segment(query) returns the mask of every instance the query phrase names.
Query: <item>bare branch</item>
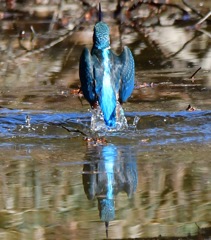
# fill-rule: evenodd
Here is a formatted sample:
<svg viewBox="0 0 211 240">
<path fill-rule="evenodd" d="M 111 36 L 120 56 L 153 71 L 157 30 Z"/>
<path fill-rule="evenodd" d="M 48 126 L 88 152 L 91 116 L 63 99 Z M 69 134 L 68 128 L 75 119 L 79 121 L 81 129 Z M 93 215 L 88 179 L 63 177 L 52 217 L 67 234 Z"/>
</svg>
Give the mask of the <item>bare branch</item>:
<svg viewBox="0 0 211 240">
<path fill-rule="evenodd" d="M 186 1 L 187 0 L 182 0 L 183 4 L 189 8 L 189 10 L 190 8 L 192 12 L 193 12 L 200 17 L 203 17 L 203 15 L 197 10 L 192 6 L 190 5 L 191 4 Z"/>
<path fill-rule="evenodd" d="M 72 35 L 74 32 L 78 30 L 83 23 L 84 21 L 84 17 L 86 13 L 90 11 L 93 7 L 89 7 L 91 8 L 86 9 L 82 15 L 82 16 L 77 19 L 76 18 L 76 23 L 74 28 L 71 30 L 67 30 L 67 32 L 62 35 L 61 35 L 56 39 L 43 47 L 39 48 L 40 49 L 35 49 L 31 51 L 28 51 L 22 54 L 15 56 L 14 59 L 17 60 L 23 57 L 28 57 L 34 54 L 40 53 L 46 50 L 51 48 L 57 44 L 63 41 L 68 37 Z"/>
<path fill-rule="evenodd" d="M 191 75 L 190 79 L 192 79 L 196 74 L 200 69 L 201 71 L 201 67 L 200 67 Z"/>
<path fill-rule="evenodd" d="M 178 4 L 168 3 L 158 3 L 153 1 L 149 1 L 147 2 L 142 0 L 138 0 L 140 1 L 137 3 L 132 5 L 128 10 L 128 11 L 132 11 L 143 4 L 146 4 L 154 6 L 160 8 L 162 6 L 164 6 L 176 8 L 183 12 L 183 14 L 188 14 L 188 12 L 183 8 L 179 5 Z"/>
<path fill-rule="evenodd" d="M 70 129 L 66 127 L 63 125 L 61 125 L 61 127 L 69 132 L 72 132 L 70 133 L 74 132 L 82 134 L 82 135 L 87 137 L 88 135 L 84 132 L 78 129 Z"/>
<path fill-rule="evenodd" d="M 211 16 L 211 11 L 209 12 L 207 13 L 209 14 L 207 14 L 199 21 L 195 24 L 195 26 L 200 25 L 205 21 Z"/>
</svg>

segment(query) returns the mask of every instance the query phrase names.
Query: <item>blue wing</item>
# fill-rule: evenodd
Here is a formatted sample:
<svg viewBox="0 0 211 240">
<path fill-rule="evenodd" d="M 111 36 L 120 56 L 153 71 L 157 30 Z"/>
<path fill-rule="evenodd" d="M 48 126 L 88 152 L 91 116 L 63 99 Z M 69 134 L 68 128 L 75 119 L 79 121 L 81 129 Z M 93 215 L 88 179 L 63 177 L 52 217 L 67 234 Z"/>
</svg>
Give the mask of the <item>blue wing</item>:
<svg viewBox="0 0 211 240">
<path fill-rule="evenodd" d="M 93 66 L 92 57 L 89 50 L 86 48 L 85 47 L 81 55 L 79 65 L 79 75 L 81 83 L 81 89 L 85 98 L 90 104 L 92 106 L 94 105 L 97 100 L 96 98 L 95 87 L 95 83 L 93 75 Z"/>
<path fill-rule="evenodd" d="M 120 56 L 118 57 L 121 59 L 122 65 L 122 70 L 120 75 L 121 79 L 120 81 L 119 98 L 120 102 L 126 102 L 127 100 L 130 96 L 131 95 L 134 88 L 135 69 L 135 66 L 134 59 L 130 50 L 128 47 L 124 47 L 124 49 Z"/>
</svg>

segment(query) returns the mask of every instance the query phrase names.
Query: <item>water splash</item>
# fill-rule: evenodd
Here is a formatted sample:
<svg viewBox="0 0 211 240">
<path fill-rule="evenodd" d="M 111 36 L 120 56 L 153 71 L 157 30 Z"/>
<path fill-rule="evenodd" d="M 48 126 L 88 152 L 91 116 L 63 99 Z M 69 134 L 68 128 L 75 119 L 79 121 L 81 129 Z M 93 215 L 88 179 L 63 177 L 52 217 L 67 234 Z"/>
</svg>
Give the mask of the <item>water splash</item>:
<svg viewBox="0 0 211 240">
<path fill-rule="evenodd" d="M 25 120 L 26 124 L 26 127 L 29 128 L 31 127 L 31 119 L 29 115 L 27 115 Z"/>
<path fill-rule="evenodd" d="M 117 121 L 117 128 L 113 129 L 108 129 L 104 122 L 100 109 L 92 110 L 93 114 L 87 113 L 68 113 L 45 111 L 25 111 L 5 109 L 0 109 L 0 119 L 1 123 L 0 128 L 0 146 L 5 144 L 5 139 L 14 138 L 26 139 L 25 144 L 31 144 L 28 139 L 67 139 L 80 136 L 80 131 L 74 131 L 74 129 L 78 129 L 90 136 L 98 137 L 105 136 L 106 131 L 106 137 L 114 137 L 113 142 L 120 138 L 130 142 L 132 139 L 146 145 L 162 145 L 168 143 L 210 142 L 211 138 L 210 130 L 211 126 L 211 110 L 190 112 L 186 111 L 174 112 L 160 112 L 156 111 L 150 112 L 128 112 L 126 115 L 128 119 L 128 124 L 122 109 L 118 105 L 119 111 L 119 115 Z M 63 131 L 65 130 L 60 126 L 63 125 L 73 130 L 73 132 Z M 93 131 L 90 131 L 90 124 Z M 30 119 L 29 119 L 25 116 L 30 116 Z M 117 129 L 122 130 L 117 132 Z"/>
<path fill-rule="evenodd" d="M 136 116 L 135 115 L 133 122 L 133 126 L 134 130 L 137 130 L 137 125 L 140 119 L 140 117 Z"/>
<path fill-rule="evenodd" d="M 99 105 L 96 109 L 91 109 L 90 112 L 92 113 L 91 120 L 91 130 L 96 132 L 105 131 L 118 131 L 123 130 L 128 128 L 127 120 L 124 114 L 124 111 L 119 102 L 117 100 L 116 109 L 116 126 L 111 128 L 111 127 L 106 126 L 105 122 L 104 121 L 104 117 L 100 107 Z"/>
<path fill-rule="evenodd" d="M 25 124 L 24 125 L 20 125 L 19 131 L 26 130 L 26 128 L 28 132 L 34 131 L 37 129 L 35 128 L 31 125 L 31 117 L 28 115 L 26 115 L 25 120 Z"/>
</svg>

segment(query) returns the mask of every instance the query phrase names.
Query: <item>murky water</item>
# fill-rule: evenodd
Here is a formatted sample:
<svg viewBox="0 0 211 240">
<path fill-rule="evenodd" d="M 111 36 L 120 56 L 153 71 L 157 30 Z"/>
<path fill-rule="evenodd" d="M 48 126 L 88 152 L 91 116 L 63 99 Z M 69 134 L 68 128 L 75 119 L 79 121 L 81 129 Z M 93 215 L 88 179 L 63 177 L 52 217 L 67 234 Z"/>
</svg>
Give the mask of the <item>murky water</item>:
<svg viewBox="0 0 211 240">
<path fill-rule="evenodd" d="M 196 223 L 201 226 L 210 226 L 210 199 L 211 185 L 210 172 L 211 164 L 209 156 L 211 154 L 210 129 L 211 111 L 183 112 L 172 113 L 168 112 L 135 112 L 127 115 L 128 119 L 134 119 L 134 115 L 141 117 L 135 129 L 131 123 L 129 129 L 122 132 L 108 133 L 106 137 L 109 143 L 105 145 L 86 144 L 80 133 L 68 132 L 59 125 L 62 124 L 73 129 L 77 128 L 85 131 L 89 125 L 91 115 L 80 113 L 30 112 L 2 109 L 1 116 L 1 190 L 1 226 L 5 239 L 13 239 L 14 232 L 18 234 L 14 239 L 36 239 L 51 239 L 51 234 L 55 234 L 63 238 L 68 237 L 72 239 L 83 239 L 85 235 L 91 239 L 105 237 L 105 224 L 99 220 L 98 199 L 105 197 L 107 187 L 109 182 L 105 181 L 106 162 L 111 161 L 114 166 L 112 176 L 115 180 L 113 184 L 113 198 L 115 202 L 113 217 L 109 227 L 109 236 L 115 238 L 166 235 L 186 235 L 197 231 Z M 30 126 L 25 123 L 26 115 L 30 115 Z"/>
<path fill-rule="evenodd" d="M 117 25 L 106 17 L 112 32 L 112 46 L 118 53 L 121 44 L 129 46 L 134 53 L 136 64 L 136 88 L 131 99 L 123 106 L 128 123 L 128 129 L 114 132 L 100 133 L 109 143 L 103 144 L 85 141 L 82 133 L 94 138 L 90 130 L 91 115 L 88 104 L 82 98 L 82 103 L 73 92 L 79 86 L 78 71 L 78 60 L 84 45 L 91 47 L 93 25 L 84 24 L 84 28 L 70 36 L 66 40 L 43 52 L 15 59 L 18 48 L 16 50 L 17 38 L 12 38 L 10 44 L 15 46 L 10 56 L 3 46 L 7 34 L 14 36 L 14 32 L 8 33 L 4 31 L 1 37 L 2 49 L 0 79 L 1 94 L 0 127 L 0 239 L 101 239 L 106 237 L 105 221 L 109 221 L 108 234 L 110 238 L 156 237 L 160 235 L 167 236 L 186 236 L 197 232 L 199 227 L 211 227 L 211 102 L 210 98 L 211 76 L 211 53 L 209 36 L 201 32 L 187 31 L 179 27 L 156 27 L 147 38 L 131 29 L 120 36 Z M 193 80 L 189 78 L 199 67 L 202 67 Z M 185 110 L 190 104 L 197 109 L 191 112 Z M 104 213 L 107 206 L 110 214 Z"/>
</svg>

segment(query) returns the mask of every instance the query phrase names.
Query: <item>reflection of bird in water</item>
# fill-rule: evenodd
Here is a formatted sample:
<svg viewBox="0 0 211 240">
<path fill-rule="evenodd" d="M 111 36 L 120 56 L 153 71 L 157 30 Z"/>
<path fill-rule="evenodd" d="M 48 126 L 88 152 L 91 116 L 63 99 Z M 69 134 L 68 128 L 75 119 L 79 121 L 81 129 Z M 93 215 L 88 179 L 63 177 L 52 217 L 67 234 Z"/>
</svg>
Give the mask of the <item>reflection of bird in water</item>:
<svg viewBox="0 0 211 240">
<path fill-rule="evenodd" d="M 83 51 L 80 59 L 79 70 L 81 85 L 81 89 L 85 98 L 90 104 L 92 108 L 97 108 L 99 104 L 102 111 L 105 123 L 109 127 L 116 127 L 116 119 L 118 114 L 117 101 L 121 103 L 125 102 L 131 96 L 134 86 L 134 77 L 135 73 L 134 60 L 131 52 L 128 47 L 124 47 L 123 52 L 117 57 L 110 48 L 110 33 L 108 25 L 101 21 L 101 15 L 100 4 L 99 7 L 99 22 L 94 26 L 93 45 L 91 52 L 86 48 Z"/>
<path fill-rule="evenodd" d="M 127 193 L 128 197 L 132 197 L 133 193 L 136 191 L 137 183 L 137 173 L 136 160 L 133 153 L 128 149 L 124 149 L 111 145 L 105 146 L 91 147 L 87 153 L 87 159 L 89 163 L 84 164 L 83 173 L 83 180 L 84 190 L 89 200 L 94 200 L 96 197 L 98 201 L 98 207 L 99 211 L 100 219 L 105 222 L 106 230 L 106 234 L 108 234 L 108 228 L 109 222 L 115 218 L 115 197 L 121 190 Z M 93 162 L 93 159 L 98 160 Z"/>
</svg>

